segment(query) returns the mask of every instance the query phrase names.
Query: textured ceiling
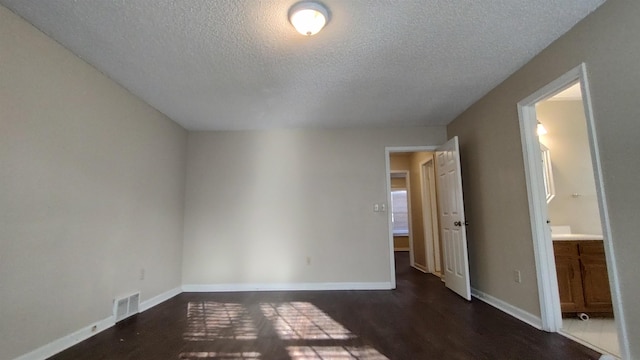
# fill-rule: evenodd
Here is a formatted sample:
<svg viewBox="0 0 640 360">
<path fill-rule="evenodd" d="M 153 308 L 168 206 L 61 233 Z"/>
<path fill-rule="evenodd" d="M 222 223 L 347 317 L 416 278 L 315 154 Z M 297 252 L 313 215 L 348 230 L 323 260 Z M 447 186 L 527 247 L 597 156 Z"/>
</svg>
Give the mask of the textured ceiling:
<svg viewBox="0 0 640 360">
<path fill-rule="evenodd" d="M 601 4 L 604 0 L 324 0 L 332 15 L 328 26 L 319 34 L 309 38 L 299 35 L 288 22 L 287 11 L 296 0 L 55 0 L 0 0 L 6 6 L 166 115 L 190 130 L 219 130 L 314 127 L 343 127 L 401 125 L 445 125 Z"/>
</svg>

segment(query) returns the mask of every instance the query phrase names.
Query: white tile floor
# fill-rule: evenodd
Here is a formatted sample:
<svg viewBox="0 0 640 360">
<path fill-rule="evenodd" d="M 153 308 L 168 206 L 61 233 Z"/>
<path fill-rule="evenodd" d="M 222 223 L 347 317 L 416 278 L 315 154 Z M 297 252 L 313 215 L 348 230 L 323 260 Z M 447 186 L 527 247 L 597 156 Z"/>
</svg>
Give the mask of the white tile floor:
<svg viewBox="0 0 640 360">
<path fill-rule="evenodd" d="M 613 318 L 592 318 L 585 321 L 574 318 L 565 318 L 563 321 L 563 330 L 572 336 L 589 343 L 615 356 L 620 357 L 620 353 L 615 323 Z"/>
</svg>

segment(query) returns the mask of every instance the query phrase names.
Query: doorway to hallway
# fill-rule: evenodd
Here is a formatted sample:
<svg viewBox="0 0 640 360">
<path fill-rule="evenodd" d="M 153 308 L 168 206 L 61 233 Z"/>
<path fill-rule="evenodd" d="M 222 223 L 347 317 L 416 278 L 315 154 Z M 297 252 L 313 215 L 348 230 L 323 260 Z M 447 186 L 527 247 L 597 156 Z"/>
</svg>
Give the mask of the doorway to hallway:
<svg viewBox="0 0 640 360">
<path fill-rule="evenodd" d="M 424 272 L 440 275 L 448 288 L 467 300 L 471 300 L 468 254 L 466 234 L 467 222 L 464 215 L 464 207 L 458 138 L 454 137 L 439 147 L 407 147 L 386 149 L 386 170 L 388 202 L 392 204 L 392 171 L 404 171 L 395 168 L 403 159 L 408 172 L 406 184 L 408 190 L 409 226 L 408 234 L 411 265 Z M 395 241 L 394 236 L 394 213 L 389 213 L 389 230 L 392 285 L 395 285 L 394 258 Z M 394 154 L 401 159 L 392 160 Z M 431 190 L 435 186 L 435 197 Z"/>
</svg>

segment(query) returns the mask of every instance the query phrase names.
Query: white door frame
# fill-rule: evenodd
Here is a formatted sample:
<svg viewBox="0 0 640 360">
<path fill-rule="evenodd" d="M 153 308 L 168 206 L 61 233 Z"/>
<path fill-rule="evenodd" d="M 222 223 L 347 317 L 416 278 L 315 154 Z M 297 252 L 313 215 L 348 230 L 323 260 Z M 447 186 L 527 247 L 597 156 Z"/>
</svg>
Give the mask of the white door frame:
<svg viewBox="0 0 640 360">
<path fill-rule="evenodd" d="M 629 345 L 624 316 L 621 304 L 617 265 L 612 243 L 612 236 L 605 192 L 604 193 L 602 172 L 586 66 L 583 63 L 517 103 L 524 160 L 527 189 L 537 277 L 542 329 L 551 332 L 561 331 L 562 321 L 552 240 L 547 223 L 548 216 L 542 169 L 540 165 L 542 161 L 539 144 L 536 134 L 537 118 L 536 120 L 535 104 L 565 89 L 576 82 L 581 84 L 584 108 L 599 207 L 603 233 L 605 253 L 611 290 L 612 299 L 622 358 L 627 358 L 629 353 Z"/>
<path fill-rule="evenodd" d="M 391 174 L 390 167 L 390 153 L 407 152 L 434 152 L 438 147 L 436 144 L 431 146 L 407 146 L 397 147 L 391 146 L 385 147 L 385 170 L 386 182 L 387 204 L 391 204 L 391 183 L 390 178 Z M 389 240 L 390 270 L 391 288 L 395 290 L 396 286 L 395 263 L 394 250 L 393 232 L 391 220 L 391 211 L 389 208 L 387 219 L 388 217 Z M 410 239 L 410 248 L 413 246 Z"/>
</svg>

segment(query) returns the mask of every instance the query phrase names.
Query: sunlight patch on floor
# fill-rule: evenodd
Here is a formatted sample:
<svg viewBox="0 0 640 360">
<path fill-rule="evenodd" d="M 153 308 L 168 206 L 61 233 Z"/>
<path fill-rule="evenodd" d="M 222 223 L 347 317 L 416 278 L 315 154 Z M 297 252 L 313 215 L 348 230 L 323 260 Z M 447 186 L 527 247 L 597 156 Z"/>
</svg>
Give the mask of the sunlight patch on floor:
<svg viewBox="0 0 640 360">
<path fill-rule="evenodd" d="M 211 342 L 212 346 L 223 346 L 229 350 L 228 344 L 233 344 L 231 349 L 256 350 L 259 336 L 269 338 L 276 346 L 280 346 L 284 354 L 288 353 L 291 360 L 323 360 L 346 359 L 371 360 L 389 360 L 371 346 L 351 346 L 351 340 L 358 337 L 310 302 L 259 303 L 259 310 L 254 308 L 252 313 L 244 304 L 206 301 L 188 302 L 187 311 L 187 327 L 183 338 L 188 341 L 204 342 L 202 346 L 207 346 L 206 342 Z M 223 352 L 205 351 L 193 351 L 179 354 L 179 360 L 250 360 L 263 359 L 262 354 L 256 351 Z M 257 323 L 264 327 L 264 332 L 258 330 Z M 306 341 L 311 342 L 312 346 L 306 346 Z M 276 341 L 273 335 L 278 335 Z"/>
<path fill-rule="evenodd" d="M 370 347 L 352 347 L 330 346 L 292 346 L 286 348 L 292 360 L 327 360 L 331 359 L 344 360 L 356 359 L 361 360 L 388 360 L 388 358 L 380 353 L 376 350 Z"/>
<path fill-rule="evenodd" d="M 203 302 L 189 302 L 187 312 L 187 329 L 184 335 L 185 340 L 194 341 L 207 341 L 219 339 L 225 339 L 248 340 L 257 339 L 257 330 L 247 309 L 240 304 L 202 301 Z"/>
<path fill-rule="evenodd" d="M 272 322 L 273 326 L 281 339 L 286 340 L 298 339 L 311 340 L 325 339 L 342 340 L 356 337 L 354 335 L 319 309 L 312 304 L 307 302 L 290 302 L 277 304 L 271 303 L 264 303 L 260 304 L 260 308 L 266 318 Z"/>
<path fill-rule="evenodd" d="M 192 352 L 188 352 L 186 353 L 181 353 L 178 359 L 185 360 L 215 359 L 226 360 L 250 360 L 261 359 L 261 354 L 257 352 Z"/>
</svg>

